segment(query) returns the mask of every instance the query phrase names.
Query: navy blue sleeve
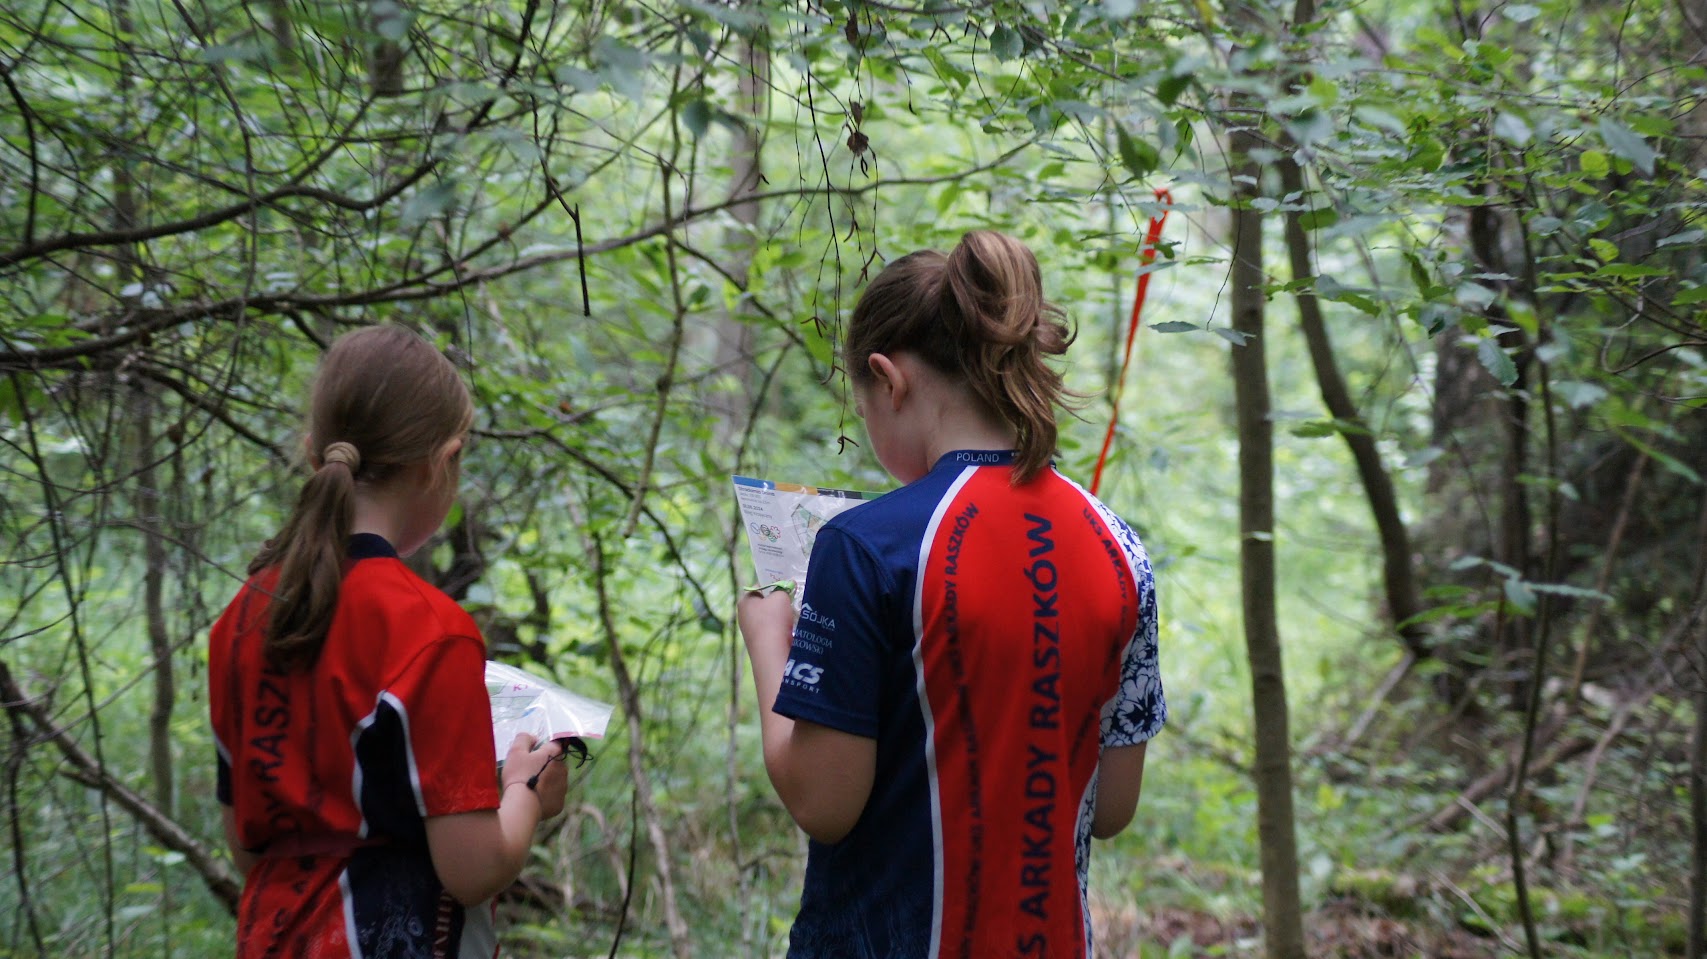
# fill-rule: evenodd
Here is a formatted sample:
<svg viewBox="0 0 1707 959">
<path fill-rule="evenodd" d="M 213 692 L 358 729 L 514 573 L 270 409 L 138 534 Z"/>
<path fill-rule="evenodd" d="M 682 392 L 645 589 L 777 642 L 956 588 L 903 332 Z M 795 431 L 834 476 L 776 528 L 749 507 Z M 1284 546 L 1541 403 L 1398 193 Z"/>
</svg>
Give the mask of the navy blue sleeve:
<svg viewBox="0 0 1707 959">
<path fill-rule="evenodd" d="M 819 532 L 810 557 L 801 609 L 775 707 L 776 713 L 873 739 L 878 731 L 883 651 L 886 645 L 883 612 L 895 600 L 892 579 L 868 550 L 833 523 Z"/>
</svg>

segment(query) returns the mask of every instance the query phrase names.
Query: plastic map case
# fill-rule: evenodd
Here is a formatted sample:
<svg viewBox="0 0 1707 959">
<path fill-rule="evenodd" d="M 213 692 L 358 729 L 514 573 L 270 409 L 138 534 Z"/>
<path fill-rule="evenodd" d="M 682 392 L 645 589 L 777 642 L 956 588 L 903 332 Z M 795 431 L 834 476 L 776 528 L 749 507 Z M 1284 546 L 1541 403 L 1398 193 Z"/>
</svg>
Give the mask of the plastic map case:
<svg viewBox="0 0 1707 959">
<path fill-rule="evenodd" d="M 490 701 L 496 752 L 501 763 L 516 735 L 522 732 L 531 733 L 541 743 L 548 740 L 571 739 L 586 740 L 603 738 L 614 707 L 577 694 L 557 684 L 507 664 L 489 661 L 485 664 L 485 680 Z"/>
</svg>

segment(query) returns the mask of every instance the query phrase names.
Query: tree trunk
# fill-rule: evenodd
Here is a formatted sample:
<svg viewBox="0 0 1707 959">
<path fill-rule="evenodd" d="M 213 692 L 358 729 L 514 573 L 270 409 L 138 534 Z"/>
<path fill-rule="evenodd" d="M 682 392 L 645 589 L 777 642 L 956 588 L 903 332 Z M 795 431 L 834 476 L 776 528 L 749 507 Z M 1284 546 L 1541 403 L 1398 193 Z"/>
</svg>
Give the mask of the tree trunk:
<svg viewBox="0 0 1707 959">
<path fill-rule="evenodd" d="M 761 137 L 768 99 L 770 70 L 768 51 L 750 39 L 742 44 L 741 57 L 746 69 L 739 80 L 738 121 L 731 130 L 730 157 L 731 172 L 730 197 L 736 201 L 728 211 L 736 224 L 725 230 L 726 269 L 745 289 L 749 280 L 760 208 L 755 197 L 763 180 Z M 733 447 L 746 427 L 740 416 L 751 406 L 754 390 L 756 365 L 752 356 L 752 328 L 740 319 L 736 310 L 729 310 L 715 326 L 714 366 L 717 371 L 733 373 L 738 383 L 737 393 L 716 395 L 711 400 L 722 442 Z"/>
<path fill-rule="evenodd" d="M 167 560 L 163 531 L 163 501 L 157 476 L 153 417 L 156 411 L 151 384 L 141 384 L 137 390 L 137 403 L 131 414 L 136 418 L 139 466 L 135 479 L 137 518 L 144 542 L 144 604 L 148 637 L 153 664 L 153 699 L 149 720 L 149 766 L 156 807 L 168 817 L 174 813 L 174 783 L 171 735 L 171 723 L 175 700 L 173 649 L 165 612 L 164 588 Z"/>
<path fill-rule="evenodd" d="M 1529 354 L 1521 329 L 1500 336 L 1501 347 L 1520 347 L 1512 358 L 1516 368 L 1516 380 L 1504 390 L 1505 428 L 1499 478 L 1500 511 L 1498 528 L 1494 541 L 1494 557 L 1528 579 L 1534 572 L 1530 541 L 1532 518 L 1528 487 L 1530 425 L 1528 367 Z M 1469 235 L 1474 256 L 1482 271 L 1493 276 L 1516 273 L 1508 265 L 1500 245 L 1501 224 L 1497 213 L 1487 205 L 1473 208 L 1469 214 Z M 1493 638 L 1500 670 L 1528 656 L 1530 621 L 1525 617 L 1513 616 L 1504 618 L 1504 629 Z M 1517 682 L 1508 691 L 1511 708 L 1522 708 L 1527 696 L 1527 686 Z M 1497 303 L 1488 310 L 1490 322 L 1503 322 L 1507 317 Z M 1542 681 L 1537 675 L 1531 681 Z"/>
<path fill-rule="evenodd" d="M 606 587 L 608 572 L 605 562 L 604 545 L 596 536 L 591 536 L 587 552 L 592 561 L 601 627 L 604 632 L 622 712 L 626 720 L 629 741 L 628 756 L 636 803 L 655 857 L 665 923 L 676 959 L 689 959 L 693 950 L 688 928 L 677 907 L 669 845 L 654 803 L 650 779 L 645 766 L 645 743 L 639 691 L 623 657 L 619 634 L 610 605 Z M 631 885 L 635 880 L 632 874 L 627 880 Z"/>
<path fill-rule="evenodd" d="M 1245 341 L 1231 348 L 1239 440 L 1241 568 L 1244 630 L 1252 677 L 1259 826 L 1267 955 L 1272 959 L 1300 959 L 1305 955 L 1298 876 L 1290 761 L 1289 719 L 1276 616 L 1275 589 L 1272 427 L 1264 342 L 1265 280 L 1262 257 L 1262 214 L 1248 204 L 1260 193 L 1261 166 L 1248 158 L 1259 143 L 1255 132 L 1242 128 L 1231 133 L 1236 204 L 1233 214 L 1232 325 Z"/>
<path fill-rule="evenodd" d="M 1307 344 L 1320 393 L 1331 416 L 1342 425 L 1340 433 L 1351 452 L 1380 537 L 1387 610 L 1403 645 L 1418 660 L 1431 656 L 1423 627 L 1412 620 L 1421 611 L 1408 530 L 1401 516 L 1394 486 L 1382 463 L 1373 434 L 1365 424 L 1340 373 L 1312 282 L 1298 287 L 1295 296 L 1299 312 L 1299 324 Z M 1302 221 L 1303 211 L 1293 210 L 1285 215 L 1285 235 L 1293 280 L 1314 279 L 1310 238 Z M 1305 189 L 1303 170 L 1289 155 L 1278 161 L 1284 192 L 1302 195 Z"/>
</svg>

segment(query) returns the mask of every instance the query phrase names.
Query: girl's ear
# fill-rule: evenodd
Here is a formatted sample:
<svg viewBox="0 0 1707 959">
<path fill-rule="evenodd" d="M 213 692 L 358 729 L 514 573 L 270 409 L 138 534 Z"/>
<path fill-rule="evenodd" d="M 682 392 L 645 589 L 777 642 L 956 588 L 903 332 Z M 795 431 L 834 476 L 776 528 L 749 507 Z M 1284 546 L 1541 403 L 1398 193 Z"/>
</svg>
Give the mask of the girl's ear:
<svg viewBox="0 0 1707 959">
<path fill-rule="evenodd" d="M 868 365 L 879 387 L 877 398 L 879 402 L 887 403 L 892 410 L 898 410 L 903 399 L 909 391 L 911 384 L 905 371 L 885 354 L 873 353 L 868 356 Z"/>
<path fill-rule="evenodd" d="M 433 460 L 434 466 L 443 469 L 448 467 L 455 461 L 465 445 L 465 437 L 459 436 L 444 443 L 435 454 Z"/>
</svg>

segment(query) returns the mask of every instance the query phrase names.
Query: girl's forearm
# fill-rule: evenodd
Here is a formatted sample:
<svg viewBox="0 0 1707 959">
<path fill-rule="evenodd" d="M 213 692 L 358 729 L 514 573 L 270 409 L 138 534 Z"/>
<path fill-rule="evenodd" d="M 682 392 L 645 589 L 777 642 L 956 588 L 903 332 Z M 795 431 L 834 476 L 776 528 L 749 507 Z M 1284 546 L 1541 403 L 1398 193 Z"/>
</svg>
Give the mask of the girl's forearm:
<svg viewBox="0 0 1707 959">
<path fill-rule="evenodd" d="M 449 894 L 466 907 L 490 899 L 514 882 L 524 868 L 542 809 L 539 795 L 518 781 L 503 789 L 499 809 L 428 818 L 426 823 L 428 844 L 435 872 Z"/>
</svg>

